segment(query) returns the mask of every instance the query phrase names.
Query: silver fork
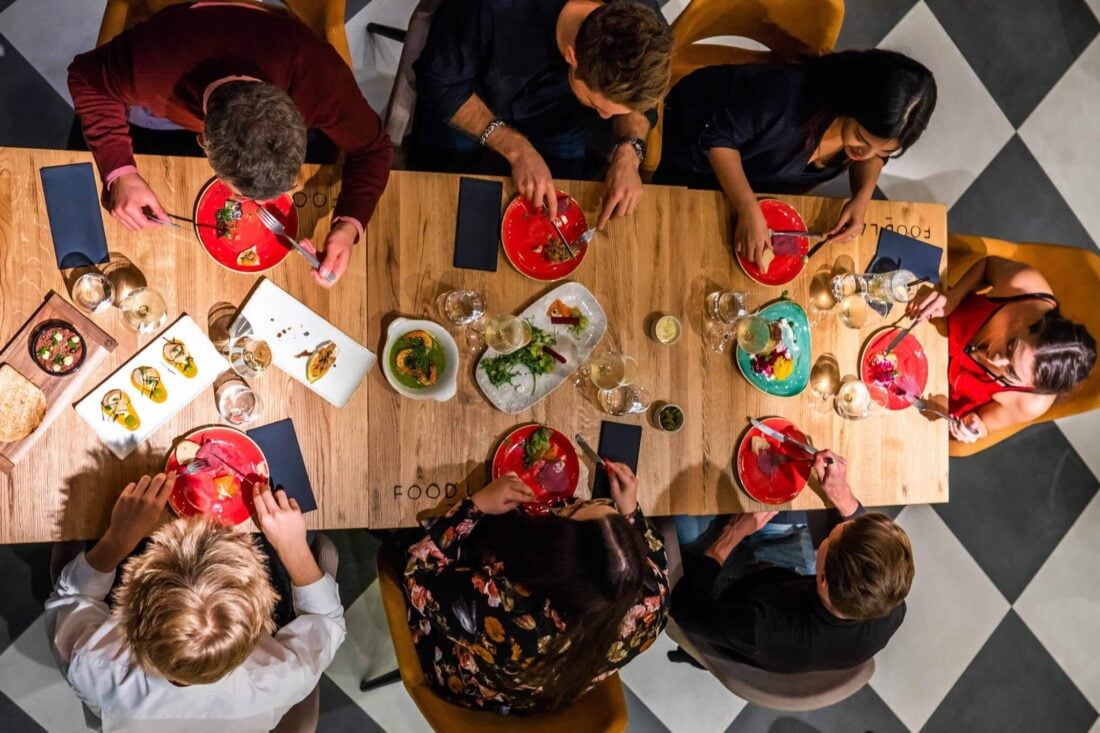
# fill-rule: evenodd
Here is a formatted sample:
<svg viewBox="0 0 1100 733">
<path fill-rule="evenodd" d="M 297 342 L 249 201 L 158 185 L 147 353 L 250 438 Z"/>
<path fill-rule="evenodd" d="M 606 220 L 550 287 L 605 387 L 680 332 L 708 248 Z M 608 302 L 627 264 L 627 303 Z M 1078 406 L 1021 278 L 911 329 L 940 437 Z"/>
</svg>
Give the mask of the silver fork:
<svg viewBox="0 0 1100 733">
<path fill-rule="evenodd" d="M 593 239 L 597 231 L 595 227 L 588 229 L 579 236 L 577 238 L 573 243 L 574 246 L 579 245 L 587 246 Z"/>
<path fill-rule="evenodd" d="M 273 234 L 290 242 L 293 246 L 310 264 L 315 270 L 320 268 L 320 262 L 317 257 L 287 233 L 281 222 L 262 206 L 259 206 L 257 210 L 261 221 Z M 335 281 L 335 274 L 329 273 L 326 279 L 330 283 Z"/>
<path fill-rule="evenodd" d="M 177 475 L 181 476 L 194 474 L 209 467 L 209 463 L 204 459 L 200 459 L 196 458 L 186 465 L 183 469 L 179 470 Z"/>
</svg>

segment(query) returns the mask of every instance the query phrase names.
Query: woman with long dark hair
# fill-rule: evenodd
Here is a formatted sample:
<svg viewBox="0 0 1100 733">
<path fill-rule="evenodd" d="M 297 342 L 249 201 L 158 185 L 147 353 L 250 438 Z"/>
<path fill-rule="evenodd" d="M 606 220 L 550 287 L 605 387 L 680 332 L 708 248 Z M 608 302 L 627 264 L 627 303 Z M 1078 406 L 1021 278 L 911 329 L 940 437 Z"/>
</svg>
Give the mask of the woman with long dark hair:
<svg viewBox="0 0 1100 733">
<path fill-rule="evenodd" d="M 841 242 L 861 232 L 867 207 L 886 159 L 900 156 L 921 136 L 935 107 L 937 92 L 932 72 L 918 62 L 900 53 L 876 49 L 833 53 L 787 65 L 748 64 L 707 67 L 688 75 L 674 87 L 665 101 L 662 158 L 657 180 L 674 184 L 721 185 L 737 214 L 735 244 L 741 255 L 761 265 L 764 250 L 771 246 L 767 225 L 756 201 L 754 191 L 801 193 L 848 170 L 853 193 L 828 235 Z"/>
<path fill-rule="evenodd" d="M 653 643 L 665 623 L 668 589 L 664 547 L 637 505 L 637 480 L 628 466 L 607 461 L 613 500 L 576 501 L 550 514 L 531 514 L 521 507 L 535 496 L 515 474 L 507 474 L 458 504 L 428 528 L 424 537 L 409 548 L 405 579 L 410 627 L 425 675 L 441 697 L 467 707 L 520 715 L 551 712 L 566 706 Z"/>
<path fill-rule="evenodd" d="M 960 420 L 950 426 L 952 437 L 968 444 L 1004 427 L 1034 420 L 1047 411 L 1059 396 L 1071 391 L 1088 377 L 1097 360 L 1096 341 L 1084 326 L 1063 317 L 1049 283 L 1036 269 L 999 257 L 986 257 L 973 264 L 954 287 L 932 292 L 908 305 L 908 314 L 913 318 L 947 317 L 949 341 L 949 406 L 951 414 Z"/>
</svg>

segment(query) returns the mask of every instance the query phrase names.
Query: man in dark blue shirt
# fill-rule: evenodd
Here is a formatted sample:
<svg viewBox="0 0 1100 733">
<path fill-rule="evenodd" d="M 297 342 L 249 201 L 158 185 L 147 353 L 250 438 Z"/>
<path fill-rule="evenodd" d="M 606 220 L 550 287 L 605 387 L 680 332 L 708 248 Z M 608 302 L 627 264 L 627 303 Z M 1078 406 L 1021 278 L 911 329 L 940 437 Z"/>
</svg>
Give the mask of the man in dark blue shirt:
<svg viewBox="0 0 1100 733">
<path fill-rule="evenodd" d="M 458 160 L 484 146 L 500 154 L 508 163 L 519 192 L 557 215 L 551 164 L 560 172 L 584 158 L 592 132 L 608 119 L 616 137 L 606 178 L 607 188 L 598 224 L 633 211 L 643 191 L 638 169 L 645 154 L 644 139 L 652 121 L 646 114 L 666 95 L 670 76 L 671 34 L 654 0 L 610 0 L 604 3 L 587 0 L 445 0 L 434 15 L 427 43 L 414 67 L 418 99 L 414 125 L 414 146 L 419 154 Z"/>
</svg>

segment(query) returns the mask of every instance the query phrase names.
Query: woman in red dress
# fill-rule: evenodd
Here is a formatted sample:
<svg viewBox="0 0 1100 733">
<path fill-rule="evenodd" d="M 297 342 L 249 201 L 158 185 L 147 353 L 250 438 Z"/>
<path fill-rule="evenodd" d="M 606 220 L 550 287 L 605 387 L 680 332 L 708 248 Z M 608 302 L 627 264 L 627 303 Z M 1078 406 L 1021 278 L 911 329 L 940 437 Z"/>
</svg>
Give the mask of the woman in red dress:
<svg viewBox="0 0 1100 733">
<path fill-rule="evenodd" d="M 1086 379 L 1096 363 L 1096 341 L 1084 326 L 1064 318 L 1049 283 L 1036 269 L 1000 257 L 987 257 L 975 263 L 954 286 L 943 292 L 935 291 L 909 304 L 908 315 L 913 318 L 947 317 L 949 342 L 949 410 L 959 421 L 950 427 L 953 438 L 969 444 L 1005 427 L 1034 420 L 1047 411 L 1059 396 L 1069 392 Z"/>
</svg>

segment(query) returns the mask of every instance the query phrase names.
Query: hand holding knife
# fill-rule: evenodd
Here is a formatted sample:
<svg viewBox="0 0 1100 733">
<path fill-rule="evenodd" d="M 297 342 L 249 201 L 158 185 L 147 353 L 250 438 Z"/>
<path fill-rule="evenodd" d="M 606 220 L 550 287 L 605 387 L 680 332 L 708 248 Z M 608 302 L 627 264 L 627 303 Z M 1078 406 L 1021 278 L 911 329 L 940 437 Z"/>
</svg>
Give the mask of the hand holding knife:
<svg viewBox="0 0 1100 733">
<path fill-rule="evenodd" d="M 605 462 L 590 445 L 581 434 L 577 433 L 574 437 L 576 441 L 588 458 L 598 465 L 606 469 Z"/>
</svg>

